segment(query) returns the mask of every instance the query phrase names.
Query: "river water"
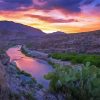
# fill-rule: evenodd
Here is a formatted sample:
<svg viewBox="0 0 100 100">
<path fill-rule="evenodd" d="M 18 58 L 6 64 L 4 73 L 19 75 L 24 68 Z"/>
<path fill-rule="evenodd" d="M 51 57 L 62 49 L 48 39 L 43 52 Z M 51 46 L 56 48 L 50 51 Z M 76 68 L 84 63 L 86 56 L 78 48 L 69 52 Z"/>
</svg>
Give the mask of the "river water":
<svg viewBox="0 0 100 100">
<path fill-rule="evenodd" d="M 12 62 L 15 62 L 17 66 L 19 69 L 24 71 L 30 74 L 36 79 L 38 83 L 42 84 L 45 88 L 47 88 L 49 84 L 49 81 L 48 81 L 44 79 L 44 75 L 47 74 L 47 73 L 52 71 L 53 70 L 51 65 L 49 65 L 46 61 L 39 59 L 28 57 L 23 54 L 20 50 L 21 46 L 17 46 L 13 47 L 7 50 L 7 53 L 10 58 L 11 63 Z"/>
</svg>

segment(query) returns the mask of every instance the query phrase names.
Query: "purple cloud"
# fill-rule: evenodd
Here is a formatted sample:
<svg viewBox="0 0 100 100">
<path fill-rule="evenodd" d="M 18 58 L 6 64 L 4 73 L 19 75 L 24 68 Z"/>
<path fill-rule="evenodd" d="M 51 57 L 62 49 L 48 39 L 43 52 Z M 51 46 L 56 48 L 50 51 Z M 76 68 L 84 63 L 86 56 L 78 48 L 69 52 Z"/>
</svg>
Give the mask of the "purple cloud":
<svg viewBox="0 0 100 100">
<path fill-rule="evenodd" d="M 36 9 L 45 10 L 49 10 L 47 11 L 54 9 L 62 9 L 62 10 L 71 12 L 71 13 L 75 12 L 76 13 L 81 12 L 81 4 L 84 3 L 82 4 L 86 5 L 90 4 L 91 6 L 91 2 L 93 4 L 92 2 L 96 2 L 97 6 L 99 2 L 100 4 L 100 1 L 98 0 L 0 0 L 0 10 L 21 10 L 21 7 L 27 8 L 29 7 L 33 7 L 34 10 L 34 8 Z"/>
</svg>

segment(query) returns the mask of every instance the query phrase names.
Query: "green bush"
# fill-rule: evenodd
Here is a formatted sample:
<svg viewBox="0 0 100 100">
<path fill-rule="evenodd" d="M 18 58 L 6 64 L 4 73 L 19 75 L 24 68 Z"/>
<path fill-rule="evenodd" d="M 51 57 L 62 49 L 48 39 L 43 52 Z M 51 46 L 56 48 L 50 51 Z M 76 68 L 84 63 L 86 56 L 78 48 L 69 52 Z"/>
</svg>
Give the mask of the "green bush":
<svg viewBox="0 0 100 100">
<path fill-rule="evenodd" d="M 92 63 L 90 64 L 97 65 L 95 66 L 100 67 L 100 56 L 90 56 L 86 57 L 83 61 L 83 63 L 86 63 L 88 61 Z"/>
<path fill-rule="evenodd" d="M 96 55 L 84 54 L 74 54 L 76 53 L 72 54 L 74 53 L 69 54 L 65 53 L 54 53 L 50 55 L 52 56 L 50 57 L 52 57 L 56 59 L 61 59 L 63 61 L 70 61 L 75 64 L 77 63 L 81 63 L 85 64 L 87 62 L 91 62 L 91 64 L 96 66 L 99 67 L 100 65 L 100 56 Z"/>
<path fill-rule="evenodd" d="M 71 62 L 76 64 L 77 63 L 83 63 L 84 59 L 88 56 L 80 54 L 79 56 L 78 54 L 73 58 L 72 57 Z"/>
<path fill-rule="evenodd" d="M 70 54 L 64 53 L 54 53 L 49 56 L 51 56 L 56 59 L 60 59 L 64 61 L 69 60 L 70 60 L 75 57 L 76 54 L 74 53 Z"/>
<path fill-rule="evenodd" d="M 100 94 L 99 96 L 100 90 L 100 69 L 94 66 L 90 65 L 90 63 L 88 63 L 82 67 L 73 68 L 71 67 L 55 67 L 55 71 L 47 74 L 47 75 L 43 76 L 46 78 L 44 79 L 50 80 L 50 89 L 51 91 L 56 93 L 60 93 L 64 94 L 65 98 L 65 99 L 72 100 L 100 100 Z"/>
</svg>

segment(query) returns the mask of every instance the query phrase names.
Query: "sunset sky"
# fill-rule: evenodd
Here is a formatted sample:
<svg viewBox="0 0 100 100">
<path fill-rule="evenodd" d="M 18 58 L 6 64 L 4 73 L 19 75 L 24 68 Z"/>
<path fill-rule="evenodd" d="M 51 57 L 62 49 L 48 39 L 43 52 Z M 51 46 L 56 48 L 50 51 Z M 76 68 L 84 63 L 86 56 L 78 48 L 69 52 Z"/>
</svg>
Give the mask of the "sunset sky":
<svg viewBox="0 0 100 100">
<path fill-rule="evenodd" d="M 1 22 L 3 20 L 13 21 L 19 23 L 20 23 L 31 26 L 37 28 L 38 28 L 47 33 L 55 32 L 56 31 L 60 31 L 68 33 L 82 32 L 86 31 L 99 30 L 100 28 L 100 0 L 0 0 L 0 18 Z"/>
</svg>

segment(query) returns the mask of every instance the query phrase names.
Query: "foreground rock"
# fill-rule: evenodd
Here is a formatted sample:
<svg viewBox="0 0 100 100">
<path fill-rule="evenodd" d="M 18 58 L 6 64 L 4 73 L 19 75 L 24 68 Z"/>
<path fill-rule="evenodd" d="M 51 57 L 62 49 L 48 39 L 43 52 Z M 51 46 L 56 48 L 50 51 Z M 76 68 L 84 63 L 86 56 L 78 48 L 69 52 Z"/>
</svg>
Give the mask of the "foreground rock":
<svg viewBox="0 0 100 100">
<path fill-rule="evenodd" d="M 0 54 L 0 100 L 57 100 L 56 96 L 46 89 L 45 88 L 41 88 L 39 84 L 36 82 L 34 78 L 33 78 L 28 74 L 22 71 L 21 71 L 17 68 L 15 63 L 14 62 L 12 63 L 8 60 L 10 60 L 8 56 L 5 54 Z"/>
<path fill-rule="evenodd" d="M 9 88 L 8 87 L 6 73 L 4 67 L 1 62 L 0 60 L 0 100 L 8 100 Z"/>
<path fill-rule="evenodd" d="M 9 62 L 8 61 L 7 59 L 9 58 L 6 54 L 4 55 L 4 54 L 0 56 L 0 61 L 1 59 L 2 63 L 0 63 L 1 64 L 0 69 L 3 69 L 1 70 L 0 71 L 2 71 L 2 73 L 0 73 L 0 77 L 2 75 L 1 79 L 0 80 L 1 85 L 5 85 L 3 86 L 2 87 L 2 88 L 4 92 L 6 88 L 7 91 L 9 88 L 9 91 L 6 97 L 5 93 L 1 93 L 0 96 L 5 95 L 4 98 L 5 99 L 0 99 L 1 100 L 28 100 L 29 97 L 30 99 L 31 100 L 35 98 L 36 89 L 37 90 L 38 88 L 39 90 L 38 85 L 34 79 L 29 75 L 23 72 L 22 72 L 18 69 L 17 68 L 15 65 Z M 5 63 L 3 62 L 6 61 Z M 4 56 L 4 58 L 2 57 Z M 6 55 L 6 58 L 5 57 Z M 4 64 L 6 65 L 3 65 Z M 6 83 L 3 83 L 4 82 Z M 6 99 L 7 98 L 9 99 Z"/>
</svg>

